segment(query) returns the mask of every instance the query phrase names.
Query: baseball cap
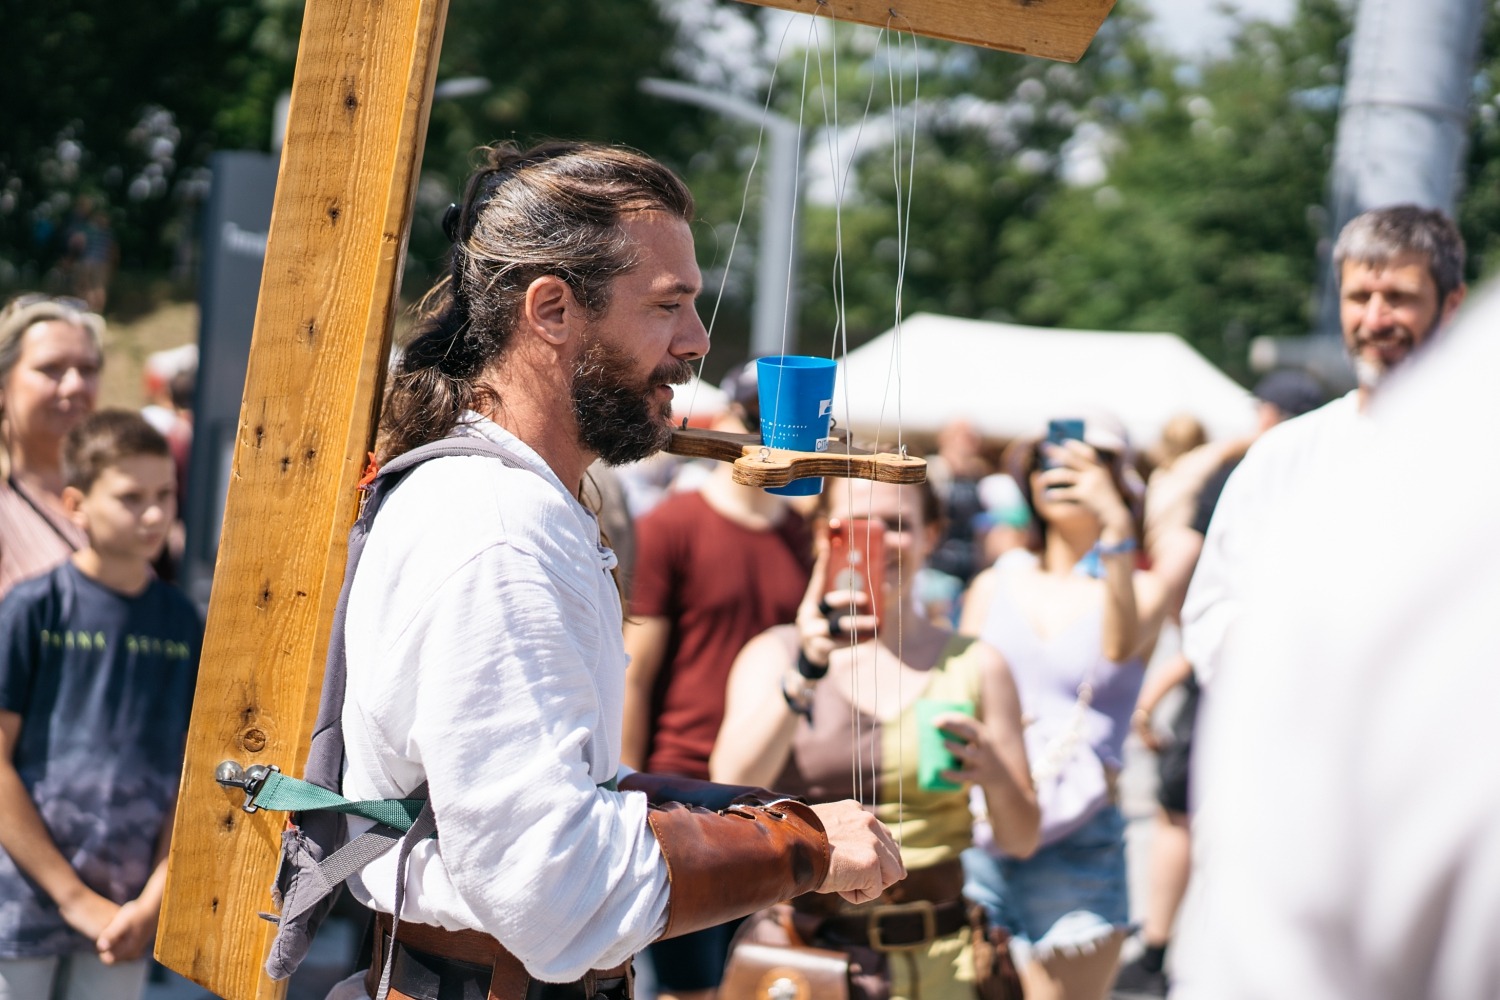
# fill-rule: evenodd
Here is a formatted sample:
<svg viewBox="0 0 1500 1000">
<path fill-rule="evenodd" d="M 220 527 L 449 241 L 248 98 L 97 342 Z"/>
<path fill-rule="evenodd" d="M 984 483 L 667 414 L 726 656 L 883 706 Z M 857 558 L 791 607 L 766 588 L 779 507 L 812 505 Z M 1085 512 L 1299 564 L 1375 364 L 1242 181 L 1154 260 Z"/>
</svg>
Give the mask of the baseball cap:
<svg viewBox="0 0 1500 1000">
<path fill-rule="evenodd" d="M 758 386 L 758 366 L 754 359 L 732 368 L 721 382 L 719 388 L 726 396 L 730 406 L 738 407 L 748 430 L 752 432 L 758 431 L 760 414 Z"/>
<path fill-rule="evenodd" d="M 1322 385 L 1311 375 L 1302 369 L 1288 368 L 1275 370 L 1260 379 L 1252 391 L 1255 397 L 1274 406 L 1288 418 L 1299 416 L 1323 405 L 1327 400 L 1327 395 Z"/>
</svg>

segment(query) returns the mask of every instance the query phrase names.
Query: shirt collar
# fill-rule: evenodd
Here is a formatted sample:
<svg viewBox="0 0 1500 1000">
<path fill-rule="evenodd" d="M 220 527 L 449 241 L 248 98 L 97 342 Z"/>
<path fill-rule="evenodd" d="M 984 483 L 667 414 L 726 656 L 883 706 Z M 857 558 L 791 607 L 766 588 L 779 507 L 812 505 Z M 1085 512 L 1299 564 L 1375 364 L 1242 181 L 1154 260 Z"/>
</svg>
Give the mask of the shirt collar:
<svg viewBox="0 0 1500 1000">
<path fill-rule="evenodd" d="M 597 516 L 583 504 L 572 491 L 565 487 L 549 464 L 529 445 L 490 418 L 473 410 L 465 410 L 450 435 L 482 437 L 502 447 L 517 465 L 539 476 L 566 498 L 571 507 L 598 540 L 599 536 Z M 611 569 L 619 563 L 615 553 L 601 542 L 595 541 L 597 553 L 604 568 Z"/>
</svg>

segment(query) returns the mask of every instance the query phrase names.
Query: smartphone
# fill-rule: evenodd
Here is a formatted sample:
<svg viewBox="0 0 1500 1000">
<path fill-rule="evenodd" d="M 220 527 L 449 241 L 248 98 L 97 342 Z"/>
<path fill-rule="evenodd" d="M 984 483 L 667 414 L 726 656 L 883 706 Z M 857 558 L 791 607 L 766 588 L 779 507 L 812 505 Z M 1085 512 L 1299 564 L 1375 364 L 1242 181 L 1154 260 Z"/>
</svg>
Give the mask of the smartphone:
<svg viewBox="0 0 1500 1000">
<path fill-rule="evenodd" d="M 872 614 L 883 620 L 883 584 L 885 568 L 884 538 L 886 529 L 884 522 L 877 520 L 832 518 L 829 522 L 829 557 L 826 585 L 827 591 L 848 590 L 865 594 L 870 602 L 863 613 Z"/>
<path fill-rule="evenodd" d="M 1082 419 L 1055 419 L 1049 421 L 1046 441 L 1046 445 L 1059 446 L 1070 440 L 1084 441 L 1085 423 Z M 1042 453 L 1042 466 L 1043 470 L 1055 467 L 1057 463 L 1050 457 L 1045 448 Z"/>
</svg>

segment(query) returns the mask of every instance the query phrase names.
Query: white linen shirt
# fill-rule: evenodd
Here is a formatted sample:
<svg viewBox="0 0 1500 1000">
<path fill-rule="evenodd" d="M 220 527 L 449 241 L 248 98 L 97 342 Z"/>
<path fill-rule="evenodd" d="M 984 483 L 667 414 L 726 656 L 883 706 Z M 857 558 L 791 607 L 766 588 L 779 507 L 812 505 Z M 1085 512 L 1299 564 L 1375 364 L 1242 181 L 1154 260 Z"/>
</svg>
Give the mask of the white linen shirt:
<svg viewBox="0 0 1500 1000">
<path fill-rule="evenodd" d="M 1269 429 L 1252 447 L 1229 478 L 1214 511 L 1182 608 L 1182 648 L 1201 684 L 1211 688 L 1242 610 L 1243 573 L 1246 562 L 1268 542 L 1267 526 L 1303 479 L 1340 460 L 1363 430 L 1356 390 L 1315 410 Z M 1287 574 L 1304 574 L 1314 563 L 1314 553 L 1297 553 L 1286 565 Z M 1322 511 L 1307 510 L 1304 516 L 1318 518 Z"/>
<path fill-rule="evenodd" d="M 619 771 L 625 666 L 619 597 L 611 575 L 614 554 L 600 543 L 596 521 L 532 449 L 490 420 L 470 412 L 455 433 L 483 436 L 507 449 L 511 461 L 485 456 L 443 457 L 418 465 L 391 493 L 375 520 L 349 595 L 345 634 L 349 675 L 343 721 L 347 750 L 343 790 L 350 799 L 403 797 L 427 780 L 440 837 L 418 844 L 411 856 L 401 920 L 491 933 L 541 981 L 565 982 L 623 962 L 657 937 L 665 926 L 668 895 L 666 864 L 646 821 L 646 796 L 597 788 Z M 390 851 L 349 883 L 358 899 L 388 914 L 394 907 L 396 851 Z M 355 820 L 352 836 L 370 826 Z"/>
<path fill-rule="evenodd" d="M 1245 565 L 1245 623 L 1198 729 L 1193 780 L 1227 792 L 1193 821 L 1194 871 L 1174 953 L 1173 1000 L 1493 1000 L 1500 995 L 1500 768 L 1494 766 L 1496 715 L 1500 700 L 1500 517 L 1500 466 L 1488 448 L 1488 435 L 1500 422 L 1500 397 L 1493 387 L 1500 354 L 1500 285 L 1382 386 L 1361 422 L 1369 429 L 1343 457 L 1287 492 L 1284 508 L 1268 525 L 1273 534 Z M 1317 564 L 1289 574 L 1284 564 L 1311 551 Z"/>
</svg>

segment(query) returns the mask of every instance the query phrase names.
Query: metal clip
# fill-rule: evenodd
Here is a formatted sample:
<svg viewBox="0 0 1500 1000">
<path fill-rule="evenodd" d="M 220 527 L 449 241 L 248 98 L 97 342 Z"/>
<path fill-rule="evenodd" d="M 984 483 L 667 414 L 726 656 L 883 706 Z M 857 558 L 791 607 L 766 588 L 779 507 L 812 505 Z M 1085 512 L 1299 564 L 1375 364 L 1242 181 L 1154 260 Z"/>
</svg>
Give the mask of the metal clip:
<svg viewBox="0 0 1500 1000">
<path fill-rule="evenodd" d="M 245 792 L 246 798 L 242 808 L 247 813 L 254 813 L 259 809 L 253 802 L 269 774 L 273 772 L 280 773 L 280 768 L 276 765 L 253 765 L 246 770 L 237 761 L 224 760 L 215 769 L 215 781 L 222 786 L 228 788 L 240 788 Z"/>
</svg>

